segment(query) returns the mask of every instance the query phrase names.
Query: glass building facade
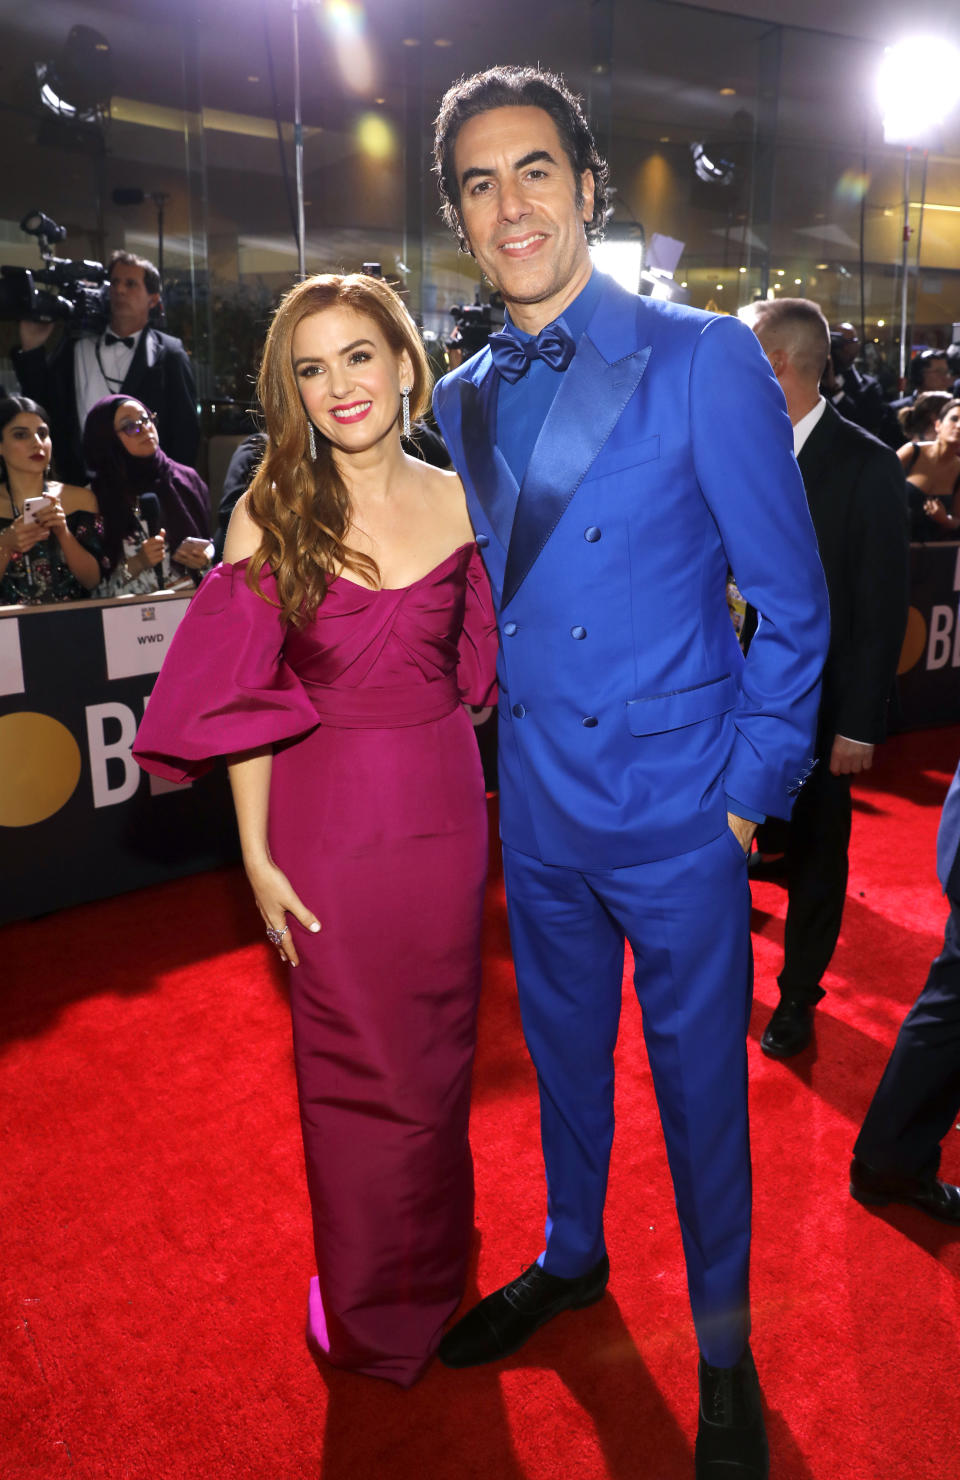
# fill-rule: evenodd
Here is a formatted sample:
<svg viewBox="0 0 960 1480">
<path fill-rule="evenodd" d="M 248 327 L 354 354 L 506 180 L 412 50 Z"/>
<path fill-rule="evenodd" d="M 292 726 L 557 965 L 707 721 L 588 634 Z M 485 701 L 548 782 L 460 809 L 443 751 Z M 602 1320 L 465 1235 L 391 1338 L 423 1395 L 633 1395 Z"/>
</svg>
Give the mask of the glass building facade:
<svg viewBox="0 0 960 1480">
<path fill-rule="evenodd" d="M 163 262 L 167 325 L 191 349 L 208 418 L 250 399 L 265 323 L 298 267 L 295 94 L 301 95 L 306 270 L 353 270 L 374 261 L 402 287 L 423 328 L 442 337 L 453 327 L 449 309 L 484 292 L 472 259 L 459 253 L 440 220 L 430 158 L 433 115 L 450 79 L 503 60 L 550 66 L 584 97 L 616 188 L 610 236 L 651 245 L 656 235 L 681 247 L 674 280 L 689 303 L 732 311 L 761 293 L 797 294 L 818 299 L 831 321 L 851 320 L 892 366 L 899 354 L 905 185 L 909 211 L 907 298 L 910 343 L 947 344 L 960 314 L 960 109 L 926 151 L 885 145 L 875 91 L 881 44 L 659 0 L 559 0 L 548 8 L 523 0 L 452 6 L 448 0 L 169 0 L 44 0 L 43 5 L 3 7 L 4 167 L 0 175 L 0 261 L 9 269 L 40 266 L 37 242 L 19 228 L 24 214 L 41 209 L 68 230 L 58 255 L 102 261 L 118 245 Z M 8 294 L 0 331 L 0 381 L 15 384 L 8 356 L 17 336 Z"/>
</svg>

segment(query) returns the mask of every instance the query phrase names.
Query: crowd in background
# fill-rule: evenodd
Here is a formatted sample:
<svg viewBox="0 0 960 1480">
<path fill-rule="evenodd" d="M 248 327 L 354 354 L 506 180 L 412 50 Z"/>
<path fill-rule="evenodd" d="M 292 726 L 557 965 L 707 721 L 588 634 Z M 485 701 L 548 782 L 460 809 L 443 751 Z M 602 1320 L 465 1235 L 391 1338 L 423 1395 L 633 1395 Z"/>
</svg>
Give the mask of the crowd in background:
<svg viewBox="0 0 960 1480">
<path fill-rule="evenodd" d="M 262 433 L 252 433 L 236 447 L 214 501 L 198 467 L 202 438 L 191 362 L 180 340 L 153 327 L 161 296 L 160 274 L 150 260 L 118 250 L 109 266 L 109 324 L 98 334 L 64 335 L 48 354 L 52 324 L 24 322 L 14 360 L 20 393 L 0 399 L 0 606 L 49 604 L 98 597 L 149 594 L 164 588 L 191 589 L 221 557 L 230 514 L 258 468 L 266 443 Z M 891 400 L 896 386 L 866 372 L 857 329 L 844 322 L 835 327 L 821 392 L 840 414 L 898 451 L 911 498 L 911 539 L 924 542 L 960 538 L 960 343 L 943 350 L 919 347 L 909 364 L 909 393 Z M 483 348 L 502 317 L 502 304 L 454 307 L 452 334 L 425 346 L 436 378 Z M 412 427 L 407 448 L 435 466 L 449 467 L 449 456 L 435 427 L 422 420 Z"/>
</svg>

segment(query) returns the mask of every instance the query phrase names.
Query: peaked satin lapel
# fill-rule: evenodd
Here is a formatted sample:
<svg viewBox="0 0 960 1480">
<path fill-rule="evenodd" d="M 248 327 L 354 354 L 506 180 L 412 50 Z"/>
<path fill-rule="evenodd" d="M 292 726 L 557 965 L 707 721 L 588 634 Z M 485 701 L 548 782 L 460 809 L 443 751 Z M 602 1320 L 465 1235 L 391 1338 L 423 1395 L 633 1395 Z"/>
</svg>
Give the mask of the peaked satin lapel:
<svg viewBox="0 0 960 1480">
<path fill-rule="evenodd" d="M 518 485 L 494 440 L 496 428 L 496 406 L 499 378 L 491 365 L 478 384 L 464 377 L 459 384 L 461 403 L 461 429 L 468 479 L 496 535 L 505 551 L 509 546 L 518 494 Z"/>
<path fill-rule="evenodd" d="M 578 346 L 537 439 L 516 504 L 504 578 L 502 607 L 512 599 L 614 428 L 643 375 L 652 349 L 649 345 L 610 364 L 591 339 L 592 324 Z"/>
</svg>

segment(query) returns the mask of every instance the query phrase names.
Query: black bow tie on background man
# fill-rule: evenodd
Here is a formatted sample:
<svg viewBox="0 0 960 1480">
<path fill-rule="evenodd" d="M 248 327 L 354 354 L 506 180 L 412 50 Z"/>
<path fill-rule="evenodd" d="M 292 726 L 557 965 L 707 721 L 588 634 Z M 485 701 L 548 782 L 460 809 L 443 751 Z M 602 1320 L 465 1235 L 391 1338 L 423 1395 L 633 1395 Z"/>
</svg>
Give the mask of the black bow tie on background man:
<svg viewBox="0 0 960 1480">
<path fill-rule="evenodd" d="M 104 335 L 104 345 L 109 346 L 119 343 L 123 344 L 128 348 L 133 348 L 135 341 L 135 336 L 118 336 L 107 330 Z"/>
<path fill-rule="evenodd" d="M 509 327 L 490 337 L 488 342 L 495 368 L 504 380 L 513 383 L 525 376 L 533 359 L 540 359 L 557 371 L 565 371 L 575 353 L 575 342 L 561 320 L 545 327 L 536 338 L 520 340 Z"/>
</svg>

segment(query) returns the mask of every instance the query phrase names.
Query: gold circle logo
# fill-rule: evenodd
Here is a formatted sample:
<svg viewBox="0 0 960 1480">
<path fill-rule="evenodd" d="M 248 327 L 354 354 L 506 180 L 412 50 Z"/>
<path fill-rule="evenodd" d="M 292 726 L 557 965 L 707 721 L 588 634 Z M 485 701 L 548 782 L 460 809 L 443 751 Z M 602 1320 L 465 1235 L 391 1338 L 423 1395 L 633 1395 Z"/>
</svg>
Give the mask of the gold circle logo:
<svg viewBox="0 0 960 1480">
<path fill-rule="evenodd" d="M 59 811 L 73 795 L 81 773 L 81 754 L 74 737 L 64 725 L 50 716 L 34 712 L 19 712 L 0 718 L 0 826 L 13 827 L 29 826 L 44 820 Z"/>
<path fill-rule="evenodd" d="M 921 612 L 912 605 L 909 609 L 905 635 L 897 670 L 898 676 L 908 672 L 920 659 L 925 651 L 927 640 L 927 624 Z"/>
</svg>

